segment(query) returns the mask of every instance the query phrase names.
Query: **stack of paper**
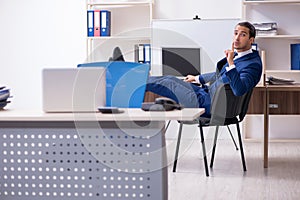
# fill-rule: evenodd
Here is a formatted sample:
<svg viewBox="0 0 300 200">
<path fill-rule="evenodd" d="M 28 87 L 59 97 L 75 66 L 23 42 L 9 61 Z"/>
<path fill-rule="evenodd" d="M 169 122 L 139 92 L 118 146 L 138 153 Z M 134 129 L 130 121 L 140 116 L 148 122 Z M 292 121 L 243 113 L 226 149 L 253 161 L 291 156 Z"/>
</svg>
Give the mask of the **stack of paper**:
<svg viewBox="0 0 300 200">
<path fill-rule="evenodd" d="M 264 36 L 277 35 L 277 23 L 275 22 L 269 22 L 265 23 L 253 23 L 254 26 L 256 30 L 257 35 L 260 36 Z"/>
<path fill-rule="evenodd" d="M 291 79 L 276 78 L 271 76 L 267 77 L 267 82 L 271 85 L 290 85 L 295 84 L 295 81 Z"/>
<path fill-rule="evenodd" d="M 10 90 L 8 89 L 4 89 L 7 87 L 3 86 L 0 86 L 0 109 L 2 109 L 9 103 L 11 102 L 7 100 L 9 99 L 7 98 L 11 98 L 10 94 Z"/>
</svg>

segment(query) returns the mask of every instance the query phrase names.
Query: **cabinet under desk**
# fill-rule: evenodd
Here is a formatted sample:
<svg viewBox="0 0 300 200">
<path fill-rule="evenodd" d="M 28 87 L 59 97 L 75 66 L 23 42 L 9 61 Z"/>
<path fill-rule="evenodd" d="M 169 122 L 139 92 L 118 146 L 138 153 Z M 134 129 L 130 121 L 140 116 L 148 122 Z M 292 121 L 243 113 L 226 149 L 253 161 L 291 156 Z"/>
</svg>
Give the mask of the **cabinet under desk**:
<svg viewBox="0 0 300 200">
<path fill-rule="evenodd" d="M 300 85 L 268 85 L 265 87 L 263 86 L 255 87 L 250 101 L 248 110 L 248 114 L 263 114 L 264 112 L 264 93 L 267 89 L 268 91 L 269 98 L 268 102 L 269 110 L 269 114 L 288 115 L 300 114 L 300 106 L 299 102 L 300 98 Z"/>
</svg>

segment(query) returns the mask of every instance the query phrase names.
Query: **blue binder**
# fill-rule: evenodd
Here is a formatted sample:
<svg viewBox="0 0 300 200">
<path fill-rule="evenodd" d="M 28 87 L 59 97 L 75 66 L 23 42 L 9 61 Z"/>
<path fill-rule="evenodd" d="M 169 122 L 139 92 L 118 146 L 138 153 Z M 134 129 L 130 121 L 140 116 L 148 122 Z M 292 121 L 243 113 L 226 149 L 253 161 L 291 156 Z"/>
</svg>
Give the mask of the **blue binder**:
<svg viewBox="0 0 300 200">
<path fill-rule="evenodd" d="M 100 17 L 101 21 L 100 26 L 100 36 L 110 36 L 111 34 L 111 12 L 107 10 L 101 10 L 100 13 Z"/>
<path fill-rule="evenodd" d="M 144 63 L 150 64 L 151 62 L 151 49 L 150 44 L 144 44 Z"/>
<path fill-rule="evenodd" d="M 291 55 L 291 69 L 294 70 L 300 70 L 300 44 L 292 44 L 290 45 Z"/>
<path fill-rule="evenodd" d="M 87 36 L 89 37 L 93 37 L 94 35 L 94 11 L 92 10 L 88 10 L 87 13 Z"/>
<path fill-rule="evenodd" d="M 150 68 L 149 64 L 145 64 L 130 62 L 114 61 L 116 62 L 96 62 L 90 63 L 78 64 L 77 67 L 106 67 L 106 106 L 110 106 L 124 108 L 141 108 L 144 98 L 146 87 L 148 77 Z"/>
</svg>

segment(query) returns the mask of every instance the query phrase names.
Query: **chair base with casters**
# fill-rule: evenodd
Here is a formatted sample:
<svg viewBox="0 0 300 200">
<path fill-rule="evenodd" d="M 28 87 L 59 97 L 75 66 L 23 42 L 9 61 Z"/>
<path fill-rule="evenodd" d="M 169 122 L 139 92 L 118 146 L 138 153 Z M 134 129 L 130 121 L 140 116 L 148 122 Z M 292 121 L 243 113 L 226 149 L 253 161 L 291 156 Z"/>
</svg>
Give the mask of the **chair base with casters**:
<svg viewBox="0 0 300 200">
<path fill-rule="evenodd" d="M 198 124 L 200 132 L 200 137 L 202 148 L 203 159 L 205 170 L 206 176 L 209 176 L 205 143 L 204 138 L 203 127 L 216 126 L 215 134 L 214 137 L 213 146 L 210 164 L 210 168 L 214 167 L 213 166 L 214 160 L 218 135 L 218 131 L 220 126 L 227 126 L 229 132 L 237 150 L 239 150 L 237 146 L 230 130 L 228 126 L 236 124 L 239 145 L 241 156 L 243 171 L 247 171 L 241 134 L 239 124 L 244 118 L 246 114 L 248 107 L 249 102 L 252 94 L 252 90 L 251 90 L 242 96 L 235 96 L 232 91 L 229 85 L 223 85 L 219 87 L 212 101 L 211 112 L 211 118 L 205 118 L 201 117 L 197 120 L 190 122 L 183 121 L 179 121 L 180 124 L 179 129 L 176 149 L 175 153 L 175 157 L 173 165 L 173 172 L 176 172 L 176 168 L 177 166 L 179 149 L 183 126 L 185 124 Z"/>
</svg>

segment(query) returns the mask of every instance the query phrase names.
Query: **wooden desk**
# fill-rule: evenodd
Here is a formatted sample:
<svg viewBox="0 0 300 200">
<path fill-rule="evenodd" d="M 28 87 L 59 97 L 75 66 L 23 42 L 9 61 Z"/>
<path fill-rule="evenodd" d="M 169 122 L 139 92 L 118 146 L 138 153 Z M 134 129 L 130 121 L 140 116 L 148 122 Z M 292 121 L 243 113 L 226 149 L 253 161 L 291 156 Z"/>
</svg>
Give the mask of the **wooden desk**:
<svg viewBox="0 0 300 200">
<path fill-rule="evenodd" d="M 146 112 L 139 109 L 123 109 L 125 113 L 117 114 L 85 113 L 44 113 L 40 111 L 24 111 L 4 110 L 0 111 L 0 199 L 33 200 L 43 199 L 47 200 L 58 199 L 64 200 L 73 199 L 79 200 L 100 199 L 149 199 L 168 200 L 167 166 L 165 138 L 165 120 L 194 120 L 204 113 L 204 109 L 188 109 L 166 112 Z"/>
<path fill-rule="evenodd" d="M 263 165 L 266 169 L 268 166 L 268 155 L 269 133 L 269 115 L 296 115 L 300 114 L 300 106 L 299 102 L 300 96 L 300 85 L 268 85 L 264 86 L 258 86 L 255 88 L 249 105 L 248 114 L 264 114 L 264 137 L 263 141 L 264 145 L 263 151 L 264 151 Z"/>
<path fill-rule="evenodd" d="M 298 97 L 300 93 L 300 85 L 266 85 L 265 89 L 264 102 L 264 168 L 268 168 L 268 155 L 269 133 L 269 115 L 272 114 L 300 114 L 299 109 L 298 103 L 299 99 Z M 278 93 L 281 97 L 281 98 L 285 99 L 286 104 L 284 109 L 279 110 L 279 111 L 274 113 L 270 112 L 270 106 L 272 107 L 273 102 L 270 102 L 270 94 L 274 92 L 284 92 L 285 94 L 286 95 Z M 293 94 L 293 92 L 297 92 Z"/>
</svg>

